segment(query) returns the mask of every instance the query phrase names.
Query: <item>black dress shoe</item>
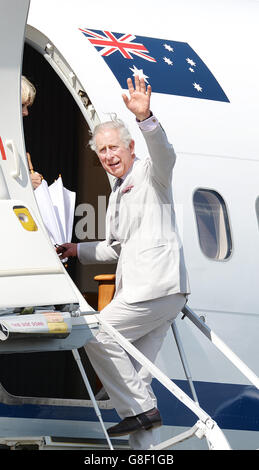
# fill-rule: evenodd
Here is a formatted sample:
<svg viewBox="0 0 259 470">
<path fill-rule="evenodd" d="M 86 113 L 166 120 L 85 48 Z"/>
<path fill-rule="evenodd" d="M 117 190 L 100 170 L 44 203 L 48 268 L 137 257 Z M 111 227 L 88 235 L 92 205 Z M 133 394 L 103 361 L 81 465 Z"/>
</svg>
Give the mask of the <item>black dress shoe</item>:
<svg viewBox="0 0 259 470">
<path fill-rule="evenodd" d="M 135 416 L 128 417 L 124 419 L 119 423 L 111 427 L 107 431 L 109 436 L 114 437 L 121 436 L 133 433 L 140 430 L 148 430 L 152 428 L 158 427 L 162 425 L 162 422 L 160 414 L 157 408 L 150 409 L 146 412 L 139 414 Z"/>
</svg>

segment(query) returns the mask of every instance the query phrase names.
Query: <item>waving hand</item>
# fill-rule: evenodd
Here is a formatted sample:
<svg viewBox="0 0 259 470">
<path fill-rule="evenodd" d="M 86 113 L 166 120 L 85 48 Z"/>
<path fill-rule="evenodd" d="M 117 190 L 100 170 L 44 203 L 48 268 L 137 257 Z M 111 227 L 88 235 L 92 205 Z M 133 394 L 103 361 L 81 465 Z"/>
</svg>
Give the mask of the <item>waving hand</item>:
<svg viewBox="0 0 259 470">
<path fill-rule="evenodd" d="M 144 79 L 137 76 L 135 76 L 135 88 L 131 78 L 127 78 L 127 82 L 129 93 L 129 97 L 124 94 L 122 96 L 125 104 L 130 111 L 135 115 L 138 120 L 142 121 L 150 116 L 151 112 L 150 111 L 151 85 L 146 86 Z"/>
</svg>

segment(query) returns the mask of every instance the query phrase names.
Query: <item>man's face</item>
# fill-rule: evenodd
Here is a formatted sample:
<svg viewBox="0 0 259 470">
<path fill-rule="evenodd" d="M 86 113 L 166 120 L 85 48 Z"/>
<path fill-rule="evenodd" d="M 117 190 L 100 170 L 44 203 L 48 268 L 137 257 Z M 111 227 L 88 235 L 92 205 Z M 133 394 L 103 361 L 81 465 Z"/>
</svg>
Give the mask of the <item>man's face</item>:
<svg viewBox="0 0 259 470">
<path fill-rule="evenodd" d="M 122 141 L 120 135 L 119 130 L 111 128 L 112 129 L 103 129 L 99 131 L 95 138 L 96 145 L 97 149 L 97 154 L 104 169 L 109 173 L 117 178 L 121 177 L 126 174 L 132 165 L 135 157 L 134 150 L 134 140 L 131 141 L 129 147 L 126 147 Z"/>
</svg>

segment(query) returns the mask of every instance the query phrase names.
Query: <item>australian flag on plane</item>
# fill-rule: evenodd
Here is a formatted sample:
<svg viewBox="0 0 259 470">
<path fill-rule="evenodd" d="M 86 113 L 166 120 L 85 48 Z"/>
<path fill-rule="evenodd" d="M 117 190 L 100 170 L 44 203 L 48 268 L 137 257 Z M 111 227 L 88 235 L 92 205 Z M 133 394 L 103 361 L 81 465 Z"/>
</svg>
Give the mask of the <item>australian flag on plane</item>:
<svg viewBox="0 0 259 470">
<path fill-rule="evenodd" d="M 218 101 L 229 102 L 229 100 L 214 76 L 205 64 L 188 43 L 147 37 L 96 30 L 79 28 L 93 46 L 97 49 L 119 82 L 122 88 L 125 88 L 126 79 L 137 75 L 144 78 L 146 83 L 151 85 L 154 92 Z"/>
</svg>

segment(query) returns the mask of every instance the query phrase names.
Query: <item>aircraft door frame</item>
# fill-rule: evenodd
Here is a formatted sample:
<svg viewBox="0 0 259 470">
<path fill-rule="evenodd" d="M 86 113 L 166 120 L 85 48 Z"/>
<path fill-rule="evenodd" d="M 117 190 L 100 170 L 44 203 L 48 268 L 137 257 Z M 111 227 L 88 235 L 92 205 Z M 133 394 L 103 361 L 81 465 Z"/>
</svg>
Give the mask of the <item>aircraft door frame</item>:
<svg viewBox="0 0 259 470">
<path fill-rule="evenodd" d="M 14 0 L 0 0 L 0 66 L 1 70 L 0 77 L 1 101 L 0 120 L 0 181 L 1 185 L 0 198 L 1 227 L 0 240 L 2 250 L 0 272 L 0 308 L 11 308 L 21 306 L 51 305 L 65 303 L 79 303 L 82 309 L 89 310 L 88 305 L 74 284 L 57 256 L 43 223 L 34 195 L 29 173 L 26 154 L 23 130 L 21 98 L 21 67 L 23 55 L 25 26 L 30 4 L 29 0 L 18 2 Z M 16 212 L 21 209 L 22 214 Z M 26 217 L 28 223 L 24 225 Z"/>
<path fill-rule="evenodd" d="M 0 50 L 1 72 L 0 76 L 1 102 L 0 125 L 1 152 L 0 164 L 11 198 L 14 194 L 16 198 L 26 198 L 27 189 L 31 197 L 32 188 L 29 179 L 29 174 L 27 168 L 26 157 L 23 133 L 21 103 L 21 91 L 19 86 L 21 73 L 21 63 L 23 51 L 23 44 L 25 24 L 27 19 L 30 2 L 30 0 L 26 0 L 17 3 L 15 0 L 1 0 L 0 5 L 2 13 L 0 19 Z"/>
</svg>

